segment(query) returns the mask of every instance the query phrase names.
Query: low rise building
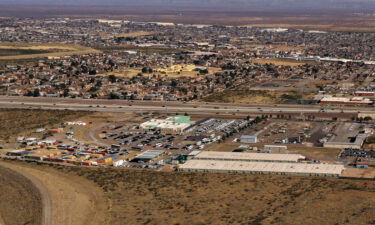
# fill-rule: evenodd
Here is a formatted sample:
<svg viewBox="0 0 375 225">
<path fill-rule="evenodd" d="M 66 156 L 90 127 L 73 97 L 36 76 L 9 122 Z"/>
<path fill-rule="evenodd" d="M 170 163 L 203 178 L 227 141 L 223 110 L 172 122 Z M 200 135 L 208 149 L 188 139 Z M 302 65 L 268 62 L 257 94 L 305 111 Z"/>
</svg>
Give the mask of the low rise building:
<svg viewBox="0 0 375 225">
<path fill-rule="evenodd" d="M 189 160 L 184 164 L 179 166 L 178 171 L 189 172 L 198 172 L 221 173 L 248 174 L 275 174 L 284 175 L 307 176 L 339 177 L 345 168 L 343 165 L 333 164 L 318 164 L 296 163 L 288 163 L 266 162 L 255 162 L 233 161 L 207 160 Z"/>
<path fill-rule="evenodd" d="M 163 133 L 167 133 L 171 134 L 175 133 L 181 133 L 190 126 L 195 123 L 195 121 L 191 121 L 189 116 L 172 116 L 174 117 L 169 117 L 165 119 L 152 119 L 148 121 L 141 124 L 140 127 L 143 129 L 152 130 L 156 129 L 160 129 Z"/>
<path fill-rule="evenodd" d="M 323 97 L 320 102 L 323 104 L 335 104 L 352 105 L 369 105 L 373 103 L 370 99 L 361 97 L 345 98 L 347 97 Z"/>
<path fill-rule="evenodd" d="M 257 136 L 247 135 L 242 135 L 240 138 L 240 142 L 243 143 L 257 143 Z"/>
<path fill-rule="evenodd" d="M 132 161 L 133 162 L 148 162 L 158 157 L 163 154 L 164 154 L 164 151 L 158 150 L 148 150 L 136 156 Z"/>
</svg>

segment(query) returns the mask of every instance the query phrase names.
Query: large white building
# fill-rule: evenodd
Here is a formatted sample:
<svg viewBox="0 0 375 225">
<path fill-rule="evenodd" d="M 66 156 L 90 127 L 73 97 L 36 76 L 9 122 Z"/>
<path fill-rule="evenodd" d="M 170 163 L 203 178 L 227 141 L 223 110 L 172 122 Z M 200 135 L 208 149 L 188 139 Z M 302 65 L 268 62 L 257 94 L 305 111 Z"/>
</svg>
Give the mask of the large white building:
<svg viewBox="0 0 375 225">
<path fill-rule="evenodd" d="M 345 169 L 343 165 L 331 164 L 318 164 L 296 163 L 263 162 L 243 161 L 234 161 L 212 160 L 200 160 L 192 159 L 194 160 L 189 160 L 178 168 L 179 171 L 188 172 L 198 172 L 221 173 L 246 174 L 274 174 L 285 175 L 308 176 L 339 177 L 343 171 Z"/>
<path fill-rule="evenodd" d="M 152 119 L 148 121 L 141 124 L 140 123 L 140 128 L 145 129 L 151 130 L 154 129 L 159 129 L 165 133 L 181 133 L 186 129 L 195 123 L 194 121 L 191 121 L 189 116 L 172 116 L 174 117 L 169 117 L 165 119 Z"/>
</svg>

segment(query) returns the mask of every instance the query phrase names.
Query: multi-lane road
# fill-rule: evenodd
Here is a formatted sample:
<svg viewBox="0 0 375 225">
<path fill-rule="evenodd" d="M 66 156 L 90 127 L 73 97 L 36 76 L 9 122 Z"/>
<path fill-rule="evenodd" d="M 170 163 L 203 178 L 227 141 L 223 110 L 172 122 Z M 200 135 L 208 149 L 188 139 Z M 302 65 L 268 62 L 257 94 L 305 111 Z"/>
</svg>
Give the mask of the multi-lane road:
<svg viewBox="0 0 375 225">
<path fill-rule="evenodd" d="M 264 104 L 238 104 L 216 103 L 192 102 L 184 102 L 170 101 L 166 102 L 154 101 L 139 101 L 117 100 L 86 99 L 58 98 L 43 98 L 3 96 L 0 96 L 0 108 L 27 108 L 50 109 L 84 110 L 89 111 L 116 112 L 159 112 L 174 113 L 205 114 L 254 114 L 277 113 L 342 113 L 346 114 L 367 113 L 375 113 L 375 108 L 371 107 L 324 107 L 317 105 L 310 105 Z"/>
</svg>

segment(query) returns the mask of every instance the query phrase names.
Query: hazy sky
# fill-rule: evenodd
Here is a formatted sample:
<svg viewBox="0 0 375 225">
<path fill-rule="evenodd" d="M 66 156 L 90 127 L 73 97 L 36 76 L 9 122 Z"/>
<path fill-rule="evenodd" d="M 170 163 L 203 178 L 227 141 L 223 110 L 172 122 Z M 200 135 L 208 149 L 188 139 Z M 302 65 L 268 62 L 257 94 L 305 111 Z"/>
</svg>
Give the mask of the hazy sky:
<svg viewBox="0 0 375 225">
<path fill-rule="evenodd" d="M 365 10 L 370 10 L 375 9 L 375 0 L 0 0 L 0 4 L 29 4 L 33 5 L 37 4 L 48 5 L 82 5 L 93 6 L 97 5 L 108 6 L 154 6 L 171 7 L 169 8 L 177 7 L 204 8 L 211 7 L 227 9 L 229 8 L 236 9 L 255 9 L 259 8 L 278 9 L 296 8 L 311 9 L 336 9 L 338 10 L 343 9 L 356 11 Z"/>
</svg>

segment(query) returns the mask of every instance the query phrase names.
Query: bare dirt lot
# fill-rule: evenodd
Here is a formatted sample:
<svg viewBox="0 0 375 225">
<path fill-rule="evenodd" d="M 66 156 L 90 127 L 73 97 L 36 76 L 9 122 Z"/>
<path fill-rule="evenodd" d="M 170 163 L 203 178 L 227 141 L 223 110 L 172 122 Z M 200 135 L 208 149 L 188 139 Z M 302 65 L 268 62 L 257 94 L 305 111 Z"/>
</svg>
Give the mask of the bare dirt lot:
<svg viewBox="0 0 375 225">
<path fill-rule="evenodd" d="M 125 122 L 127 123 L 136 122 L 141 122 L 142 117 L 136 115 L 132 113 L 103 113 L 98 112 L 91 114 L 79 118 L 81 121 L 90 122 L 87 126 L 79 126 L 74 129 L 75 137 L 76 139 L 85 143 L 92 144 L 97 144 L 108 145 L 101 140 L 98 136 L 98 132 L 100 128 L 109 124 L 121 124 Z"/>
<path fill-rule="evenodd" d="M 57 126 L 61 123 L 67 120 L 75 119 L 90 113 L 86 112 L 65 111 L 53 110 L 33 110 L 11 109 L 0 109 L 0 144 L 3 144 L 7 142 L 14 141 L 17 136 L 21 135 L 25 135 L 29 134 L 34 131 L 38 128 Z"/>
<path fill-rule="evenodd" d="M 18 55 L 35 54 L 39 54 L 48 53 L 51 51 L 43 50 L 36 50 L 16 49 L 12 49 L 0 48 L 0 56 L 14 56 Z"/>
<path fill-rule="evenodd" d="M 299 66 L 307 64 L 305 63 L 307 62 L 299 61 L 286 60 L 280 59 L 272 59 L 262 58 L 260 59 L 256 59 L 252 60 L 253 63 L 262 64 L 272 64 L 280 66 Z"/>
<path fill-rule="evenodd" d="M 57 224 L 167 224 L 305 224 L 372 224 L 375 220 L 374 214 L 375 194 L 375 183 L 371 181 L 362 181 L 322 178 L 261 175 L 207 174 L 196 173 L 160 172 L 148 170 L 82 167 L 14 162 L 15 165 L 41 179 L 51 194 L 55 211 L 54 217 Z"/>
<path fill-rule="evenodd" d="M 13 225 L 25 224 L 34 225 L 40 225 L 42 220 L 42 203 L 41 196 L 38 189 L 26 178 L 18 173 L 14 171 L 4 167 L 0 166 L 0 218 L 0 224 Z"/>
<path fill-rule="evenodd" d="M 282 102 L 282 101 L 281 97 L 283 93 L 281 92 L 271 91 L 255 90 L 251 90 L 241 89 L 231 90 L 227 89 L 222 92 L 217 92 L 210 95 L 202 99 L 202 101 L 209 102 L 235 103 L 249 103 L 270 104 L 274 104 Z"/>
<path fill-rule="evenodd" d="M 347 177 L 353 177 L 358 178 L 358 177 L 370 179 L 374 179 L 375 177 L 375 168 L 371 168 L 364 170 L 365 169 L 355 168 L 348 168 L 343 172 L 342 176 Z"/>
<path fill-rule="evenodd" d="M 17 162 L 6 162 L 10 167 L 14 167 L 22 174 L 29 174 L 38 179 L 43 185 L 48 193 L 51 200 L 51 205 L 44 205 L 44 207 L 52 207 L 52 214 L 51 219 L 53 225 L 99 225 L 106 224 L 106 220 L 110 218 L 106 214 L 106 210 L 108 206 L 107 200 L 104 198 L 103 193 L 100 188 L 88 180 L 73 174 L 68 175 L 52 169 L 47 166 L 37 166 L 32 164 Z M 37 194 L 39 190 L 35 190 L 28 195 Z M 15 202 L 10 206 L 16 207 L 19 202 Z M 12 213 L 13 217 L 18 218 L 17 213 Z M 32 208 L 25 207 L 25 210 L 36 210 Z M 10 178 L 10 182 L 14 182 L 14 178 Z M 26 223 L 14 223 L 17 224 L 28 224 Z M 34 218 L 31 214 L 30 219 Z M 33 224 L 42 224 L 38 222 Z M 26 196 L 25 201 L 28 197 Z"/>
<path fill-rule="evenodd" d="M 48 44 L 35 44 L 13 43 L 0 43 L 0 61 L 18 60 L 33 59 L 37 58 L 54 57 L 68 56 L 73 55 L 95 53 L 99 53 L 100 51 L 87 47 L 75 45 Z"/>
</svg>

